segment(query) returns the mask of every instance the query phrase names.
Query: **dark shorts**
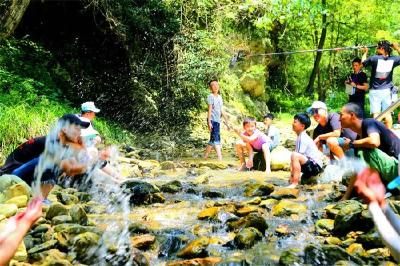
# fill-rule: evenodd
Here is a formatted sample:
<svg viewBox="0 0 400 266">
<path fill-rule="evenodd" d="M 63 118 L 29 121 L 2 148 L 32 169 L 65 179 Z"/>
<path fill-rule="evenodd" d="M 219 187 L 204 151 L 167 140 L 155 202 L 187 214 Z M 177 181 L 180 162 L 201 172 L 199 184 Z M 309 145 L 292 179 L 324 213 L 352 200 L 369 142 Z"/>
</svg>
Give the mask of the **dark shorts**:
<svg viewBox="0 0 400 266">
<path fill-rule="evenodd" d="M 219 145 L 221 144 L 220 131 L 220 123 L 213 121 L 211 121 L 212 125 L 212 129 L 210 135 L 210 140 L 208 144 L 211 145 Z"/>
<path fill-rule="evenodd" d="M 35 174 L 35 169 L 39 162 L 39 157 L 37 157 L 15 169 L 11 174 L 19 177 L 23 180 L 29 185 L 31 185 L 34 180 Z M 43 173 L 41 177 L 41 183 L 44 184 L 55 184 L 57 175 L 56 173 L 56 169 L 46 169 Z"/>
<path fill-rule="evenodd" d="M 307 178 L 318 175 L 320 173 L 323 171 L 322 167 L 318 164 L 309 158 L 308 159 L 305 164 L 301 165 L 301 172 L 303 173 L 302 178 Z"/>
</svg>

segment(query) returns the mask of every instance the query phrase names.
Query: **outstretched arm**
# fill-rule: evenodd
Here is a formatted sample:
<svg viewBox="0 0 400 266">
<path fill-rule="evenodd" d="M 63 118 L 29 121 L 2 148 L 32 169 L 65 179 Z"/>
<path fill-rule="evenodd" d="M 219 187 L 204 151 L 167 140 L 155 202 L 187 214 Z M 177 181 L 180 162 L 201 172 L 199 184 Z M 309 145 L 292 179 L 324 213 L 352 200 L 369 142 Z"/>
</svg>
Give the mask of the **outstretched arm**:
<svg viewBox="0 0 400 266">
<path fill-rule="evenodd" d="M 39 197 L 32 200 L 25 211 L 14 216 L 8 220 L 5 226 L 0 233 L 0 265 L 7 265 L 14 255 L 18 248 L 23 238 L 26 234 L 29 229 L 32 225 L 42 214 L 42 198 Z"/>
</svg>

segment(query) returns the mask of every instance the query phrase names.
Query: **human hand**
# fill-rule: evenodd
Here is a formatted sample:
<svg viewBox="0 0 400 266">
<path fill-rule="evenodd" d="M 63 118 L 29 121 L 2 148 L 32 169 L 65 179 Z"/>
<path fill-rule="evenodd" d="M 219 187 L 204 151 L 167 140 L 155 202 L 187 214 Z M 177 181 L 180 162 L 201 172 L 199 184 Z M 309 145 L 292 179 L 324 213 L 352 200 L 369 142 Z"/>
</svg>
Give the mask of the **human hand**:
<svg viewBox="0 0 400 266">
<path fill-rule="evenodd" d="M 379 173 L 375 170 L 370 168 L 366 168 L 357 175 L 356 180 L 354 184 L 355 189 L 360 195 L 367 203 L 376 202 L 382 207 L 385 205 L 385 188 L 380 178 Z"/>
<path fill-rule="evenodd" d="M 253 161 L 254 160 L 250 159 L 246 162 L 246 167 L 250 169 L 253 167 Z"/>
<path fill-rule="evenodd" d="M 319 135 L 318 137 L 314 139 L 314 143 L 318 146 L 320 141 Z"/>
<path fill-rule="evenodd" d="M 353 87 L 356 87 L 356 83 L 352 82 L 349 84 Z"/>
<path fill-rule="evenodd" d="M 360 48 L 363 53 L 367 53 L 369 49 L 366 47 L 364 46 Z"/>
<path fill-rule="evenodd" d="M 211 120 L 209 123 L 208 121 L 208 128 L 211 133 L 213 127 L 212 126 Z"/>
<path fill-rule="evenodd" d="M 32 199 L 32 200 L 28 205 L 28 206 L 25 212 L 24 213 L 24 219 L 30 223 L 31 224 L 32 224 L 42 216 L 42 204 L 43 198 L 41 197 L 36 197 Z"/>
<path fill-rule="evenodd" d="M 343 150 L 346 151 L 350 149 L 349 145 L 351 141 L 349 138 L 345 138 L 344 136 L 343 140 L 344 138 Z"/>
<path fill-rule="evenodd" d="M 398 44 L 399 43 L 392 43 L 391 45 L 393 48 L 394 49 L 398 51 L 400 48 Z"/>
</svg>

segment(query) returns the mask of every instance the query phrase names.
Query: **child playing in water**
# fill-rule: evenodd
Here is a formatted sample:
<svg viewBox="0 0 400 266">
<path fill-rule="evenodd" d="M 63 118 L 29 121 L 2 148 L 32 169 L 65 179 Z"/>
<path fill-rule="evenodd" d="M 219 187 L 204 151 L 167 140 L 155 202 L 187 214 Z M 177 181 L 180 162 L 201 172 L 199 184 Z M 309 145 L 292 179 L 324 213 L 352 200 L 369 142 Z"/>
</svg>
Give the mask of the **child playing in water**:
<svg viewBox="0 0 400 266">
<path fill-rule="evenodd" d="M 220 131 L 221 115 L 228 125 L 228 120 L 226 115 L 223 109 L 223 101 L 221 96 L 219 93 L 219 86 L 217 80 L 210 80 L 209 85 L 211 92 L 207 99 L 208 109 L 208 117 L 207 115 L 208 128 L 210 132 L 210 141 L 209 141 L 205 151 L 204 158 L 208 158 L 209 154 L 213 148 L 213 146 L 217 154 L 218 160 L 222 161 L 221 144 L 220 135 Z"/>
<path fill-rule="evenodd" d="M 253 118 L 246 118 L 243 122 L 244 133 L 239 130 L 240 129 L 235 129 L 236 134 L 242 139 L 236 143 L 236 150 L 239 157 L 240 163 L 240 170 L 244 170 L 245 168 L 249 168 L 249 169 L 253 167 L 253 163 L 254 151 L 259 152 L 263 152 L 266 168 L 265 173 L 271 173 L 270 162 L 270 141 L 268 137 L 263 133 L 256 128 L 256 120 Z M 244 155 L 245 149 L 247 149 L 249 156 L 247 163 L 245 162 Z"/>
<path fill-rule="evenodd" d="M 310 117 L 306 114 L 301 113 L 294 116 L 294 119 L 292 125 L 293 130 L 297 135 L 296 143 L 296 147 L 294 153 L 292 151 L 290 168 L 291 168 L 290 186 L 288 187 L 292 188 L 296 187 L 300 181 L 300 176 L 302 172 L 303 174 L 301 178 L 308 178 L 316 175 L 322 172 L 322 155 L 318 148 L 314 142 L 309 135 L 308 136 L 305 130 L 311 125 Z"/>
</svg>

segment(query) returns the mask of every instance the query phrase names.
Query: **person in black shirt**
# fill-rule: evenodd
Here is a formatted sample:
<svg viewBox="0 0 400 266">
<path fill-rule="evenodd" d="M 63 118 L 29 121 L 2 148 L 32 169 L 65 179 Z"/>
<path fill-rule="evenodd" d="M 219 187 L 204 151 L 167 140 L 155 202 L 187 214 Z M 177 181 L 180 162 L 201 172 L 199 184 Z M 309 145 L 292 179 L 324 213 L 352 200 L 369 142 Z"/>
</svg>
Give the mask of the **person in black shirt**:
<svg viewBox="0 0 400 266">
<path fill-rule="evenodd" d="M 353 73 L 350 75 L 349 80 L 346 81 L 346 83 L 353 87 L 354 90 L 352 94 L 349 94 L 349 101 L 347 102 L 352 102 L 360 105 L 361 108 L 363 112 L 364 115 L 365 113 L 365 96 L 369 86 L 368 83 L 367 75 L 361 70 L 362 66 L 361 59 L 359 58 L 355 58 L 352 62 Z"/>
<path fill-rule="evenodd" d="M 347 138 L 345 141 L 344 149 L 352 148 L 353 147 L 357 149 L 357 156 L 364 160 L 371 168 L 377 170 L 382 178 L 384 183 L 388 183 L 398 176 L 398 156 L 400 152 L 400 139 L 382 123 L 371 118 L 362 119 L 361 109 L 358 104 L 348 103 L 341 109 L 340 120 L 343 128 L 348 128 L 357 133 L 358 137 L 353 141 Z M 349 197 L 355 179 L 353 178 L 349 184 L 348 193 L 346 193 L 345 197 Z"/>
</svg>

